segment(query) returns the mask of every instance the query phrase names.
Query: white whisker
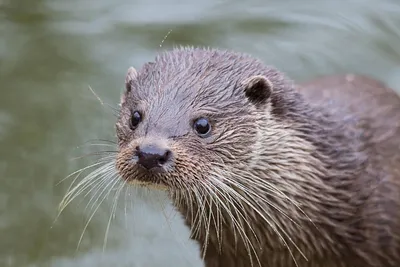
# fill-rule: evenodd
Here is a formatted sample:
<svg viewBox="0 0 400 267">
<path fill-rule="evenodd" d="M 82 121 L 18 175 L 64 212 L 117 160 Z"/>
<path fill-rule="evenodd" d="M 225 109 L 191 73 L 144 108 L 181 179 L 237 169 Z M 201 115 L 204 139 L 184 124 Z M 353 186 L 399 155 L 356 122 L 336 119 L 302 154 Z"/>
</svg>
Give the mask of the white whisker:
<svg viewBox="0 0 400 267">
<path fill-rule="evenodd" d="M 251 253 L 252 250 L 255 255 L 256 259 L 261 267 L 261 263 L 254 247 L 252 243 L 248 237 L 243 227 L 243 226 L 238 220 L 232 213 L 231 209 L 226 206 L 224 201 L 219 198 L 217 194 L 213 194 L 214 197 L 218 198 L 219 202 L 225 209 L 225 210 L 228 214 L 233 224 L 237 229 L 243 241 L 249 257 L 251 266 L 253 266 L 254 265 Z M 234 203 L 226 197 L 231 195 L 229 193 L 224 187 L 215 186 L 214 189 L 218 191 L 225 199 L 231 206 L 235 207 Z M 238 214 L 247 222 L 243 215 L 238 209 L 234 208 L 234 211 Z M 254 231 L 253 231 L 251 226 L 249 223 L 249 227 L 253 233 L 256 238 L 257 238 Z M 235 245 L 237 242 L 237 240 L 236 242 L 235 240 Z M 220 191 L 223 190 L 225 191 Z M 235 239 L 236 240 L 236 236 Z"/>
<path fill-rule="evenodd" d="M 267 213 L 266 214 L 262 213 L 259 209 L 254 206 L 258 204 L 254 205 L 250 203 L 250 200 L 242 196 L 234 190 L 230 189 L 231 193 L 237 196 L 247 205 L 259 215 L 273 230 L 279 237 L 287 248 L 296 266 L 298 266 L 298 264 L 294 256 L 294 255 L 286 241 L 278 229 L 280 229 L 284 234 L 291 242 L 297 249 L 303 257 L 307 260 L 307 259 L 300 249 L 298 247 L 282 228 L 279 225 L 273 217 Z M 265 216 L 268 216 L 274 223 L 273 225 Z M 233 184 L 233 182 L 227 179 L 225 180 Z M 241 186 L 236 183 L 235 186 Z M 245 189 L 243 187 L 242 186 L 241 190 Z M 224 185 L 222 182 L 220 186 Z M 245 190 L 243 191 L 246 192 Z"/>
<path fill-rule="evenodd" d="M 109 187 L 110 188 L 107 194 L 104 194 L 103 198 L 101 200 L 93 211 L 86 224 L 85 225 L 81 235 L 78 242 L 77 249 L 78 250 L 83 238 L 85 232 L 89 224 L 96 213 L 96 212 L 101 205 L 107 197 L 113 188 L 118 182 L 119 180 L 114 178 L 109 180 L 111 180 L 111 182 L 106 185 L 104 189 L 100 194 L 99 197 L 100 197 L 103 192 Z M 99 198 L 97 198 L 96 202 L 95 203 L 97 202 Z"/>
<path fill-rule="evenodd" d="M 114 198 L 112 207 L 106 230 L 103 245 L 103 252 L 105 251 L 107 243 L 108 235 L 111 224 L 112 219 L 116 216 L 115 215 L 117 207 L 118 199 L 121 192 L 125 185 L 125 181 L 124 181 L 120 179 L 115 179 L 118 181 L 117 184 L 120 183 L 120 185 L 119 185 Z"/>
<path fill-rule="evenodd" d="M 60 204 L 60 213 L 79 195 L 87 188 L 87 184 L 89 183 L 100 174 L 101 174 L 108 169 L 113 165 L 113 162 L 109 162 L 96 169 L 89 174 L 76 185 L 71 189 L 72 184 L 73 184 L 78 177 L 78 175 L 71 184 L 66 194 L 62 200 Z"/>
</svg>

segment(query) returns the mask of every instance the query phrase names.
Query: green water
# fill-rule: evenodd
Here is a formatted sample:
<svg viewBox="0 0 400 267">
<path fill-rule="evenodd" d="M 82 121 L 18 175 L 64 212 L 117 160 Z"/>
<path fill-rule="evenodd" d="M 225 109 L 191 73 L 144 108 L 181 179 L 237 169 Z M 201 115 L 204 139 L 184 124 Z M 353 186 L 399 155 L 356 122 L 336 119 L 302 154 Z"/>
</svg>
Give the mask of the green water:
<svg viewBox="0 0 400 267">
<path fill-rule="evenodd" d="M 132 65 L 139 68 L 141 64 L 154 58 L 165 35 L 173 30 L 163 44 L 163 50 L 177 45 L 200 45 L 227 48 L 250 53 L 282 69 L 295 79 L 304 80 L 323 74 L 354 72 L 371 75 L 384 81 L 394 88 L 400 89 L 400 4 L 397 0 L 363 1 L 349 0 L 315 1 L 309 0 L 229 1 L 207 0 L 203 1 L 141 0 L 130 1 L 80 0 L 63 1 L 59 0 L 0 0 L 0 266 L 9 267 L 53 266 L 57 267 L 126 266 L 202 266 L 196 244 L 188 241 L 189 234 L 178 214 L 171 212 L 168 205 L 164 213 L 160 205 L 163 196 L 158 193 L 122 195 L 115 219 L 111 224 L 104 252 L 103 247 L 113 196 L 101 206 L 89 224 L 78 250 L 77 245 L 92 209 L 85 209 L 91 195 L 73 202 L 54 223 L 58 205 L 73 179 L 57 184 L 70 173 L 93 162 L 94 158 L 72 159 L 95 149 L 84 145 L 86 141 L 99 138 L 113 140 L 115 118 L 110 109 L 102 105 L 87 88 L 89 84 L 105 102 L 117 106 L 126 71 Z"/>
</svg>

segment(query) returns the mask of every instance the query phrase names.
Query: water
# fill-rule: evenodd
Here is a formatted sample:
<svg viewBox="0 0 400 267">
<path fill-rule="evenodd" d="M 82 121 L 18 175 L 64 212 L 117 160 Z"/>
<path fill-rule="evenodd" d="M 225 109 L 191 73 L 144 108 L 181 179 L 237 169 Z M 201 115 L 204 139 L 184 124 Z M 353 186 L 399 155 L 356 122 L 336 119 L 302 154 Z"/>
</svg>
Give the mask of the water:
<svg viewBox="0 0 400 267">
<path fill-rule="evenodd" d="M 90 198 L 81 198 L 70 205 L 54 223 L 58 205 L 72 179 L 58 185 L 59 181 L 78 168 L 85 166 L 94 160 L 89 157 L 79 160 L 71 160 L 76 156 L 88 153 L 90 147 L 82 146 L 86 141 L 98 138 L 113 139 L 115 118 L 109 108 L 102 106 L 88 89 L 88 84 L 98 93 L 103 101 L 114 105 L 118 102 L 126 71 L 132 65 L 139 68 L 141 64 L 154 58 L 165 35 L 172 30 L 161 49 L 167 49 L 177 45 L 195 45 L 219 47 L 250 53 L 283 70 L 291 77 L 300 81 L 324 74 L 351 72 L 366 74 L 383 80 L 395 89 L 400 89 L 400 7 L 398 0 L 364 1 L 349 0 L 315 1 L 310 0 L 230 1 L 207 0 L 199 1 L 151 0 L 81 1 L 41 0 L 0 0 L 0 266 L 9 267 L 53 266 L 57 267 L 126 266 L 201 266 L 197 244 L 188 241 L 189 232 L 178 215 L 166 207 L 167 221 L 160 207 L 163 195 L 156 193 L 122 196 L 115 220 L 111 223 L 107 244 L 103 253 L 104 238 L 109 218 L 111 199 L 101 206 L 89 225 L 78 249 L 77 245 L 91 210 L 85 208 Z"/>
</svg>

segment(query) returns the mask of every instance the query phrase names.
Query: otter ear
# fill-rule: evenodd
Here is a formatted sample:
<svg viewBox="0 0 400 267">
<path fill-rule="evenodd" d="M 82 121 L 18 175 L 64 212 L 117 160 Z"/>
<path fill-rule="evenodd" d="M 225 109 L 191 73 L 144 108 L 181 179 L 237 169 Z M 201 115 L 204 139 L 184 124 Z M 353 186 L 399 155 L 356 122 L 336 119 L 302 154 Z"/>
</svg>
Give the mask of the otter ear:
<svg viewBox="0 0 400 267">
<path fill-rule="evenodd" d="M 127 91 L 129 92 L 131 89 L 131 81 L 136 79 L 138 74 L 135 68 L 131 67 L 130 67 L 127 72 L 125 79 L 125 86 Z"/>
<path fill-rule="evenodd" d="M 261 106 L 267 103 L 267 101 L 271 95 L 272 94 L 273 86 L 272 82 L 267 78 L 264 76 L 260 75 L 256 75 L 248 78 L 249 79 L 244 80 L 242 84 L 243 84 L 246 97 L 250 100 L 249 101 L 257 106 Z"/>
<path fill-rule="evenodd" d="M 130 67 L 127 72 L 125 79 L 125 87 L 126 89 L 124 93 L 122 94 L 120 102 L 120 106 L 125 102 L 126 98 L 126 94 L 131 91 L 131 82 L 136 79 L 138 74 L 137 73 L 136 69 L 132 67 Z"/>
</svg>

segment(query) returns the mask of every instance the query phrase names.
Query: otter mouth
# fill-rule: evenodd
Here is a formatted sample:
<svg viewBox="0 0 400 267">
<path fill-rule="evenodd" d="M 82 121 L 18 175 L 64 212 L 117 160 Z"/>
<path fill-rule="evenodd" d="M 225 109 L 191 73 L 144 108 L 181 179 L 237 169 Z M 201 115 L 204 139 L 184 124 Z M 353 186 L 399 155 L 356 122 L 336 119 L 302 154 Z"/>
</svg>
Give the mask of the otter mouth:
<svg viewBox="0 0 400 267">
<path fill-rule="evenodd" d="M 169 189 L 169 186 L 166 181 L 166 177 L 167 170 L 163 168 L 147 169 L 140 165 L 136 161 L 132 160 L 131 162 L 121 168 L 121 166 L 117 166 L 118 169 L 123 180 L 125 180 L 128 184 L 136 186 L 151 188 L 162 190 L 164 191 Z"/>
<path fill-rule="evenodd" d="M 132 159 L 121 164 L 117 162 L 117 168 L 119 172 L 122 179 L 126 181 L 126 183 L 135 186 L 150 188 L 165 191 L 170 189 L 170 186 L 167 181 L 167 175 L 171 170 L 173 166 L 159 166 L 161 165 L 146 162 L 144 167 L 140 162 L 138 157 L 134 156 Z"/>
<path fill-rule="evenodd" d="M 162 183 L 157 183 L 153 182 L 145 181 L 135 179 L 131 179 L 127 181 L 127 183 L 133 186 L 138 186 L 138 187 L 154 189 L 160 191 L 169 191 L 170 188 L 166 185 Z"/>
</svg>

